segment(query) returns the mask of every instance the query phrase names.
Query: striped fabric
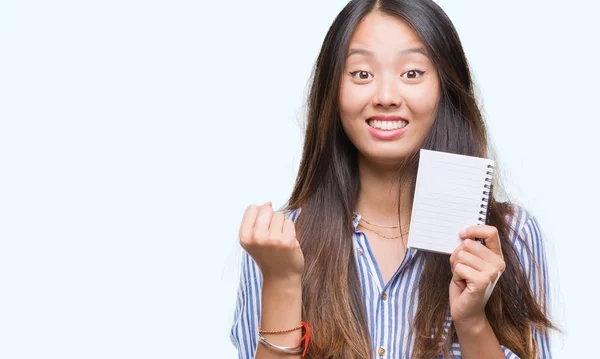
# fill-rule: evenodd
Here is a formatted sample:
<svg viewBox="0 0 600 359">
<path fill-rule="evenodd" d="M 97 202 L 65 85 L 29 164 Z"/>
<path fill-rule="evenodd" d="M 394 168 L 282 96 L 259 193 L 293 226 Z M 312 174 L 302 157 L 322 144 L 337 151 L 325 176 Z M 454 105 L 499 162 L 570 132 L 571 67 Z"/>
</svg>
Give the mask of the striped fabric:
<svg viewBox="0 0 600 359">
<path fill-rule="evenodd" d="M 355 212 L 353 239 L 371 338 L 373 345 L 373 358 L 409 358 L 415 342 L 409 332 L 409 324 L 415 314 L 418 303 L 416 292 L 418 281 L 424 264 L 423 257 L 419 251 L 409 248 L 400 266 L 388 283 L 384 284 L 383 280 L 366 237 L 357 227 L 361 215 Z M 262 278 L 259 269 L 245 251 L 243 255 L 241 279 L 230 338 L 238 350 L 239 358 L 249 359 L 254 357 L 257 345 L 257 332 L 260 322 L 260 311 Z M 541 304 L 546 310 L 548 288 L 545 254 L 541 233 L 536 219 L 521 207 L 516 207 L 510 219 L 512 240 L 524 269 Z M 540 354 L 539 358 L 551 358 L 548 335 L 532 329 L 534 338 L 538 344 Z M 462 358 L 459 343 L 455 342 L 452 347 L 454 358 Z M 519 358 L 510 349 L 502 347 L 507 359 Z M 293 211 L 288 215 L 292 220 L 296 220 L 299 211 Z M 448 315 L 446 329 L 450 326 L 452 318 Z M 518 239 L 519 233 L 524 241 Z"/>
</svg>

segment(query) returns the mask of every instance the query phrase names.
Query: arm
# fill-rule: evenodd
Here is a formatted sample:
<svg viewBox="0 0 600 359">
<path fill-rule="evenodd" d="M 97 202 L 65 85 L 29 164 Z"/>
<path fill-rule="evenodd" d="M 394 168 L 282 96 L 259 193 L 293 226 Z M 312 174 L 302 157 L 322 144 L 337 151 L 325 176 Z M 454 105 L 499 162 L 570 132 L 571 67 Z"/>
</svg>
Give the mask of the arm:
<svg viewBox="0 0 600 359">
<path fill-rule="evenodd" d="M 241 278 L 231 334 L 232 341 L 237 348 L 240 359 L 249 359 L 254 358 L 258 359 L 281 358 L 291 359 L 300 358 L 300 356 L 282 354 L 264 347 L 262 344 L 258 344 L 258 327 L 270 330 L 292 328 L 300 323 L 302 310 L 301 285 L 299 280 L 282 281 L 270 280 L 263 281 L 259 268 L 248 254 L 244 250 L 243 254 Z M 264 336 L 269 342 L 281 346 L 296 346 L 301 336 L 301 331 L 291 333 L 272 335 L 265 334 Z"/>
<path fill-rule="evenodd" d="M 470 321 L 460 322 L 455 322 L 455 326 L 460 345 L 462 356 L 463 359 L 476 358 L 505 359 L 506 357 L 490 324 L 485 316 Z"/>
<path fill-rule="evenodd" d="M 279 330 L 293 328 L 301 323 L 302 306 L 301 275 L 276 275 L 279 271 L 273 270 L 267 270 L 264 277 L 259 267 L 248 252 L 244 251 L 243 255 L 241 279 L 238 293 L 238 297 L 231 334 L 232 341 L 238 349 L 239 359 L 273 359 L 282 358 L 291 359 L 300 358 L 300 355 L 292 355 L 281 353 L 266 347 L 258 342 L 258 333 L 259 327 L 266 330 Z M 286 347 L 293 347 L 297 346 L 302 334 L 301 329 L 290 333 L 280 334 L 263 334 L 266 340 L 275 345 Z M 293 212 L 287 217 L 293 221 L 297 218 L 297 212 Z M 255 255 L 259 256 L 264 263 L 264 258 L 255 251 Z M 279 268 L 278 264 L 274 262 L 274 268 Z M 282 221 L 282 215 L 278 221 Z M 269 256 L 275 254 L 270 252 Z M 265 268 L 270 267 L 264 264 Z"/>
<path fill-rule="evenodd" d="M 466 239 L 451 256 L 450 260 L 453 267 L 453 277 L 450 287 L 450 297 L 451 311 L 460 347 L 461 358 L 466 359 L 484 358 L 489 359 L 505 359 L 505 355 L 497 338 L 485 314 L 484 307 L 505 265 L 503 260 L 496 228 L 482 225 L 469 228 L 460 235 Z M 482 245 L 469 238 L 484 238 L 488 247 Z"/>
<path fill-rule="evenodd" d="M 505 357 L 499 342 L 485 315 L 485 306 L 501 274 L 505 268 L 505 264 L 502 254 L 501 245 L 496 227 L 485 225 L 475 225 L 462 230 L 459 234 L 464 241 L 457 247 L 450 257 L 450 262 L 453 274 L 449 290 L 451 315 L 453 319 L 463 359 L 487 358 L 492 359 L 504 359 Z M 484 240 L 485 246 L 472 239 L 479 238 Z"/>
<path fill-rule="evenodd" d="M 264 282 L 262 292 L 263 297 L 262 302 L 263 313 L 261 319 L 261 328 L 272 330 L 292 328 L 298 326 L 302 319 L 302 299 L 301 280 L 298 278 L 282 281 L 273 280 L 275 281 L 265 280 Z M 290 333 L 272 335 L 268 334 L 264 334 L 265 339 L 273 344 L 286 347 L 293 347 L 297 346 L 301 336 L 302 331 L 298 330 Z M 288 355 L 271 350 L 260 344 L 256 355 L 256 359 L 300 358 L 300 355 Z"/>
<path fill-rule="evenodd" d="M 547 313 L 548 303 L 548 274 L 544 248 L 540 229 L 535 218 L 523 211 L 525 217 L 522 228 L 515 230 L 512 240 L 526 275 L 529 279 L 531 288 L 543 311 Z M 478 316 L 463 322 L 455 321 L 455 325 L 460 346 L 457 350 L 461 353 L 463 358 L 498 358 L 519 359 L 519 357 L 509 349 L 499 344 L 487 319 L 483 316 Z M 551 359 L 549 340 L 547 331 L 542 332 L 532 327 L 532 336 L 536 343 L 538 351 L 537 358 L 546 359 Z M 497 351 L 496 348 L 500 348 L 502 352 Z M 521 214 L 516 217 L 521 218 Z"/>
</svg>

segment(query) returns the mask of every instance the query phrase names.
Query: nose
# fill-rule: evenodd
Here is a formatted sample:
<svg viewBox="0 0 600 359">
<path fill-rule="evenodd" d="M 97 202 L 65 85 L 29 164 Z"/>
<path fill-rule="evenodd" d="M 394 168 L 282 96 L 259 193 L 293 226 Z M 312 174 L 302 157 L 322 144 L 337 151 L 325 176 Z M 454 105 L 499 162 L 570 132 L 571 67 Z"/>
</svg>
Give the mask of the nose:
<svg viewBox="0 0 600 359">
<path fill-rule="evenodd" d="M 402 102 L 402 97 L 400 93 L 399 79 L 394 76 L 380 76 L 377 84 L 376 91 L 373 97 L 373 106 L 381 108 L 388 108 L 399 107 Z"/>
</svg>

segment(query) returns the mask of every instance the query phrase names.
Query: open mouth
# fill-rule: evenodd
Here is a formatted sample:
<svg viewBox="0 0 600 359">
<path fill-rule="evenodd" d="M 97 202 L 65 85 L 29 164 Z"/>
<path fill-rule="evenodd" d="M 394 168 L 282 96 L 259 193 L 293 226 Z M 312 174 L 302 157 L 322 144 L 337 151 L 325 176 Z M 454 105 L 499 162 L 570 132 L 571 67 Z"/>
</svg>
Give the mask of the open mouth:
<svg viewBox="0 0 600 359">
<path fill-rule="evenodd" d="M 372 128 L 387 131 L 391 131 L 401 129 L 407 126 L 408 122 L 404 120 L 382 120 L 368 119 L 367 124 Z"/>
</svg>

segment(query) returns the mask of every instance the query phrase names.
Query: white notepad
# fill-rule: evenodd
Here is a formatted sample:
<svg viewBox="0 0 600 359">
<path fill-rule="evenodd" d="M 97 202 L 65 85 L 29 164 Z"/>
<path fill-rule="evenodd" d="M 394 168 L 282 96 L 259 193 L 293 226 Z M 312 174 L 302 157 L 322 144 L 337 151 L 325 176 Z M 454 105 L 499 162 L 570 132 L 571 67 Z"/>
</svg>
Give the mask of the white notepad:
<svg viewBox="0 0 600 359">
<path fill-rule="evenodd" d="M 462 241 L 458 234 L 460 230 L 473 225 L 486 224 L 487 208 L 491 189 L 494 161 L 489 159 L 474 157 L 421 149 L 408 241 L 408 247 L 423 250 L 451 254 Z"/>
</svg>

